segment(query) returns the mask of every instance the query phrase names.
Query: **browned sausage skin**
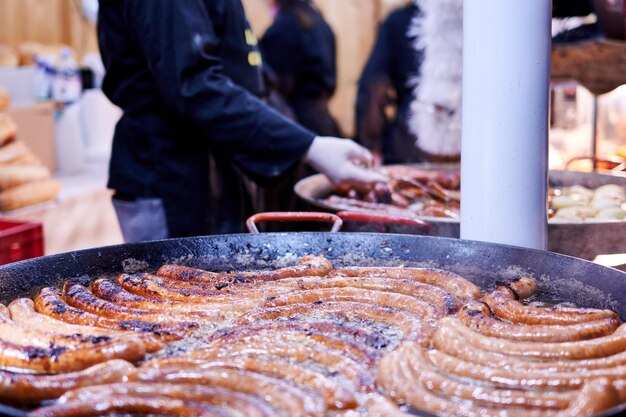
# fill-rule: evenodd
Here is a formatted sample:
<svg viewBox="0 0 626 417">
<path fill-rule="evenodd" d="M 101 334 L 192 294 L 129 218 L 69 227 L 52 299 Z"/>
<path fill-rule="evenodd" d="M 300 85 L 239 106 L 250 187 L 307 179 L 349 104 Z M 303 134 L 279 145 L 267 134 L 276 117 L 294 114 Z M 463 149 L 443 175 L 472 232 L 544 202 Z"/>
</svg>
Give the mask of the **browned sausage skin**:
<svg viewBox="0 0 626 417">
<path fill-rule="evenodd" d="M 437 329 L 443 329 L 449 327 L 463 335 L 469 345 L 475 346 L 487 351 L 504 352 L 511 356 L 537 360 L 574 360 L 600 358 L 616 354 L 626 350 L 626 333 L 622 330 L 626 325 L 621 325 L 615 333 L 611 335 L 594 339 L 573 342 L 551 343 L 523 342 L 514 342 L 509 340 L 492 337 L 484 336 L 466 327 L 457 318 L 447 317 L 440 320 L 437 324 Z"/>
<path fill-rule="evenodd" d="M 617 314 L 609 310 L 601 310 L 576 308 L 554 307 L 542 308 L 527 306 L 518 301 L 520 296 L 510 285 L 500 285 L 493 291 L 484 295 L 482 299 L 490 308 L 496 316 L 512 323 L 535 325 L 570 325 L 593 321 L 604 320 L 609 319 L 614 320 L 618 320 Z M 520 282 L 526 282 L 531 279 L 520 279 Z M 522 291 L 522 295 L 528 295 L 528 291 Z"/>
<path fill-rule="evenodd" d="M 175 340 L 183 338 L 190 330 L 177 324 L 171 324 L 153 323 L 140 320 L 118 320 L 99 316 L 71 306 L 64 301 L 60 290 L 53 288 L 43 288 L 34 299 L 35 307 L 38 312 L 59 320 L 72 324 L 83 325 L 123 331 L 132 331 L 155 336 L 164 340 Z"/>
<path fill-rule="evenodd" d="M 135 379 L 140 382 L 162 382 L 186 384 L 195 384 L 212 387 L 219 387 L 248 394 L 257 395 L 262 398 L 271 398 L 274 405 L 278 408 L 287 411 L 288 416 L 299 417 L 310 417 L 325 416 L 326 410 L 324 403 L 319 395 L 277 378 L 250 371 L 228 367 L 215 367 L 204 369 L 140 369 Z"/>
<path fill-rule="evenodd" d="M 107 415 L 155 415 L 177 417 L 227 417 L 227 414 L 216 408 L 199 403 L 185 401 L 159 396 L 134 396 L 112 395 L 99 398 L 97 402 L 81 401 L 71 401 L 61 404 L 56 404 L 36 410 L 29 415 L 33 417 L 92 417 Z"/>
<path fill-rule="evenodd" d="M 59 397 L 69 390 L 92 385 L 120 382 L 134 374 L 135 368 L 131 363 L 121 360 L 111 360 L 91 367 L 81 371 L 65 373 L 57 375 L 33 375 L 21 373 L 12 373 L 0 370 L 0 402 L 24 405 L 35 405 L 44 400 L 55 399 Z"/>
<path fill-rule="evenodd" d="M 610 335 L 618 328 L 620 323 L 617 318 L 607 318 L 596 321 L 586 322 L 567 325 L 534 325 L 512 324 L 493 318 L 493 314 L 487 304 L 478 301 L 470 300 L 461 309 L 458 314 L 459 319 L 468 327 L 477 332 L 486 336 L 498 337 L 515 341 L 544 342 L 564 342 L 590 339 Z"/>
<path fill-rule="evenodd" d="M 408 279 L 440 287 L 461 300 L 476 299 L 481 298 L 481 292 L 479 288 L 468 280 L 457 274 L 441 270 L 421 268 L 395 267 L 349 267 L 335 270 L 329 274 L 329 276 L 344 277 L 385 277 L 397 279 Z"/>
</svg>

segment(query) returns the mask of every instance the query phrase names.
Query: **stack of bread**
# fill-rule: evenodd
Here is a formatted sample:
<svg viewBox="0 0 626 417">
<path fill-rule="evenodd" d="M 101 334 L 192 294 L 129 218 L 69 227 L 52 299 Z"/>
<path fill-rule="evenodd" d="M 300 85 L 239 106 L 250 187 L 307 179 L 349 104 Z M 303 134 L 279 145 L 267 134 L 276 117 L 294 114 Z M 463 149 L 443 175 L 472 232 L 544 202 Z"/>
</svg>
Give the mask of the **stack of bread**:
<svg viewBox="0 0 626 417">
<path fill-rule="evenodd" d="M 52 179 L 49 171 L 23 142 L 16 139 L 17 127 L 13 120 L 6 114 L 0 112 L 0 211 L 9 211 L 55 199 L 60 191 L 60 183 Z"/>
</svg>

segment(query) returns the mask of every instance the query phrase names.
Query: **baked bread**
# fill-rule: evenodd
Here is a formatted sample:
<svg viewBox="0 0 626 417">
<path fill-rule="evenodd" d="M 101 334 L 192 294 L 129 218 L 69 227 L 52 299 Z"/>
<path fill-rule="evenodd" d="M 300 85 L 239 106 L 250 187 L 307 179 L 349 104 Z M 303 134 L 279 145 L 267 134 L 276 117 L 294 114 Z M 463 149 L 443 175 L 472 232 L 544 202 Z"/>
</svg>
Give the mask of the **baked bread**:
<svg viewBox="0 0 626 417">
<path fill-rule="evenodd" d="M 19 64 L 19 57 L 16 51 L 12 48 L 6 45 L 0 45 L 0 67 L 11 68 L 17 67 Z"/>
<path fill-rule="evenodd" d="M 0 112 L 5 111 L 7 111 L 10 105 L 10 96 L 7 90 L 0 86 Z"/>
<path fill-rule="evenodd" d="M 4 113 L 0 113 L 0 146 L 8 142 L 14 138 L 17 132 L 17 126 L 13 120 L 8 115 Z"/>
<path fill-rule="evenodd" d="M 26 153 L 16 158 L 4 162 L 0 162 L 0 167 L 11 166 L 23 166 L 42 165 L 42 163 L 38 156 L 33 153 L 29 151 Z"/>
<path fill-rule="evenodd" d="M 0 192 L 0 211 L 5 211 L 14 210 L 28 206 L 48 201 L 53 200 L 58 196 L 60 189 L 60 185 L 59 181 L 51 179 L 37 181 L 22 185 Z"/>
<path fill-rule="evenodd" d="M 50 172 L 45 166 L 37 165 L 23 166 L 15 165 L 13 166 L 8 166 L 0 167 L 0 190 L 5 190 L 24 184 L 36 181 L 45 180 L 50 178 Z"/>
<path fill-rule="evenodd" d="M 0 147 L 0 165 L 6 164 L 25 155 L 29 153 L 28 147 L 21 141 L 17 140 L 13 140 Z"/>
</svg>

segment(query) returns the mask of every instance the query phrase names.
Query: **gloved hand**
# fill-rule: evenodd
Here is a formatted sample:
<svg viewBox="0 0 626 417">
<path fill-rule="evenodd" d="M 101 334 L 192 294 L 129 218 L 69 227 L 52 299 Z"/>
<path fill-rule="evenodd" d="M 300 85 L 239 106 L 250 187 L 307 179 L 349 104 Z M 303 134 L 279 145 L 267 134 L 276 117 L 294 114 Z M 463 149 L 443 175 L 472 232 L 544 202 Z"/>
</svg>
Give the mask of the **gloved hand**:
<svg viewBox="0 0 626 417">
<path fill-rule="evenodd" d="M 373 156 L 367 149 L 350 140 L 331 137 L 316 137 L 305 157 L 305 161 L 315 169 L 324 174 L 335 184 L 346 183 L 357 186 L 377 182 L 382 182 L 389 181 L 387 177 L 369 169 L 373 164 Z"/>
</svg>

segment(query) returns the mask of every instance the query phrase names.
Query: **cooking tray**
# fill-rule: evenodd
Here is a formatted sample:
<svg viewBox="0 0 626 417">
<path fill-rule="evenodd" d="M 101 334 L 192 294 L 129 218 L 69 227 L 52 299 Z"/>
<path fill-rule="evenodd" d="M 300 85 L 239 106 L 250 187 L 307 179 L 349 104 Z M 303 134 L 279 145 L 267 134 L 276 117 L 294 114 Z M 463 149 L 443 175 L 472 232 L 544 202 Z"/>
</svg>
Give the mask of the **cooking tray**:
<svg viewBox="0 0 626 417">
<path fill-rule="evenodd" d="M 626 221 L 605 221 L 603 222 L 562 222 L 556 223 L 550 222 L 548 228 L 548 250 L 555 252 L 593 261 L 598 254 L 626 253 Z M 549 171 L 549 187 L 558 187 L 580 185 L 594 189 L 606 184 L 616 184 L 626 188 L 626 175 L 612 175 L 566 171 Z M 330 193 L 332 189 L 331 183 L 324 175 L 318 174 L 299 181 L 294 188 L 295 193 L 302 199 L 314 207 L 334 212 L 340 211 L 345 208 L 336 207 L 323 201 Z M 449 237 L 460 237 L 460 224 L 458 220 L 446 218 L 432 217 L 418 217 L 428 223 L 431 227 L 419 229 L 396 228 L 392 227 L 386 229 L 391 232 L 410 233 L 432 236 Z M 433 170 L 447 172 L 458 170 L 458 165 L 442 164 L 416 164 L 412 167 L 422 170 Z M 364 223 L 357 229 L 350 229 L 354 231 L 378 231 L 378 225 Z"/>
<path fill-rule="evenodd" d="M 276 268 L 295 264 L 303 255 L 318 254 L 326 256 L 337 266 L 381 266 L 400 265 L 442 268 L 462 275 L 486 290 L 492 289 L 497 281 L 527 274 L 538 280 L 543 300 L 550 302 L 575 302 L 579 307 L 610 308 L 617 312 L 622 320 L 626 320 L 626 274 L 617 270 L 600 266 L 583 260 L 547 252 L 487 243 L 446 238 L 391 234 L 351 233 L 283 233 L 279 234 L 231 235 L 180 239 L 105 247 L 33 259 L 0 267 L 0 301 L 5 304 L 18 297 L 32 296 L 43 286 L 60 286 L 65 279 L 75 277 L 99 278 L 125 272 L 154 271 L 164 263 L 175 263 L 217 271 Z M 0 416 L 24 416 L 22 411 L 0 407 Z M 625 406 L 602 416 L 615 416 L 626 410 Z"/>
</svg>

